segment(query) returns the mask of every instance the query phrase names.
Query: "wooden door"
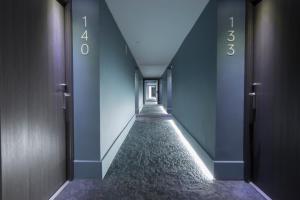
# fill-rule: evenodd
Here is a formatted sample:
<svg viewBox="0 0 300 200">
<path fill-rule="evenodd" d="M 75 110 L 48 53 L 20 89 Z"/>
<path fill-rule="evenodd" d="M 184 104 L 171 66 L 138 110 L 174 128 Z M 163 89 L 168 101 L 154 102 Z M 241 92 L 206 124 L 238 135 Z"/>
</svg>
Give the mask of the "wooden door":
<svg viewBox="0 0 300 200">
<path fill-rule="evenodd" d="M 1 3 L 1 43 L 1 66 L 0 83 L 1 133 L 2 179 L 2 199 L 9 200 L 48 200 L 66 180 L 66 128 L 64 104 L 65 81 L 65 66 L 66 62 L 65 55 L 64 7 L 55 0 L 38 1 L 32 0 L 26 1 L 5 1 Z"/>
<path fill-rule="evenodd" d="M 297 181 L 300 177 L 300 92 L 300 62 L 299 58 L 300 40 L 300 14 L 299 10 L 300 5 L 300 1 L 296 0 L 283 1 L 281 0 L 263 0 L 256 1 L 253 5 L 253 75 L 251 85 L 252 90 L 249 97 L 253 99 L 252 106 L 254 109 L 252 140 L 252 175 L 251 180 L 261 189 L 274 200 L 299 199 Z M 251 69 L 247 71 L 251 74 Z"/>
</svg>

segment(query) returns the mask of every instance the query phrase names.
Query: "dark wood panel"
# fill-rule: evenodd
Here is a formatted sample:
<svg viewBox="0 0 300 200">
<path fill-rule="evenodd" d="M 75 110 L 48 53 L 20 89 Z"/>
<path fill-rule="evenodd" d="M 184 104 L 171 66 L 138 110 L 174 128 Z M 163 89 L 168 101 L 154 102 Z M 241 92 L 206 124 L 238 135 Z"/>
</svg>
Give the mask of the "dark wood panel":
<svg viewBox="0 0 300 200">
<path fill-rule="evenodd" d="M 51 0 L 43 1 L 30 0 L 26 1 L 4 1 L 1 6 L 1 27 L 5 27 L 2 31 L 1 43 L 2 49 L 5 49 L 4 58 L 1 64 L 1 142 L 2 168 L 2 187 L 3 191 L 2 198 L 6 200 L 38 200 L 47 199 L 66 181 L 66 145 L 65 122 L 65 114 L 63 108 L 63 91 L 59 84 L 65 82 L 64 14 L 63 7 L 55 1 Z"/>
<path fill-rule="evenodd" d="M 255 87 L 253 92 L 256 92 L 256 103 L 253 138 L 253 155 L 252 166 L 253 172 L 252 181 L 256 184 L 273 199 L 298 199 L 298 181 L 300 177 L 300 149 L 299 145 L 300 141 L 300 78 L 300 62 L 298 54 L 300 45 L 299 34 L 300 36 L 300 13 L 298 9 L 300 6 L 300 2 L 296 0 L 285 1 L 277 0 L 264 0 L 257 3 L 254 8 L 254 61 L 253 59 L 254 73 L 253 82 L 262 84 Z"/>
<path fill-rule="evenodd" d="M 28 64 L 28 58 L 24 49 L 27 44 L 24 40 L 24 32 L 25 34 L 27 24 L 25 19 L 28 14 L 24 11 L 27 7 L 23 1 L 16 3 L 16 1 L 4 1 L 1 6 L 1 26 L 6 28 L 0 30 L 5 37 L 1 37 L 1 46 L 4 52 L 3 61 L 1 65 L 1 122 L 1 144 L 2 166 L 2 185 L 3 199 L 16 199 L 20 198 L 29 199 L 29 169 L 23 164 L 27 162 L 27 150 L 28 150 L 26 141 L 28 137 L 28 110 L 27 106 L 28 100 L 28 70 L 23 66 Z M 14 24 L 18 24 L 19 26 L 14 26 Z M 10 194 L 8 195 L 8 190 Z"/>
<path fill-rule="evenodd" d="M 253 79 L 253 2 L 247 1 L 246 8 L 247 6 L 246 21 L 246 60 L 245 89 L 245 111 L 244 116 L 245 120 L 244 139 L 244 156 L 245 166 L 244 171 L 246 181 L 251 181 L 252 175 L 252 146 L 253 122 L 254 112 L 252 104 L 253 104 L 253 99 L 251 96 L 247 95 L 253 91 L 253 85 L 252 87 Z"/>
<path fill-rule="evenodd" d="M 73 48 L 72 41 L 73 43 L 72 36 L 72 2 L 67 0 L 64 0 L 65 8 L 65 38 L 66 60 L 66 75 L 67 91 L 65 91 L 72 95 L 67 99 L 66 122 L 67 144 L 67 174 L 68 180 L 72 180 L 74 176 L 74 170 L 73 172 L 74 166 L 73 162 L 74 158 L 74 132 L 73 128 L 74 128 L 73 122 L 74 124 L 73 101 L 73 65 L 73 53 L 72 55 Z"/>
</svg>

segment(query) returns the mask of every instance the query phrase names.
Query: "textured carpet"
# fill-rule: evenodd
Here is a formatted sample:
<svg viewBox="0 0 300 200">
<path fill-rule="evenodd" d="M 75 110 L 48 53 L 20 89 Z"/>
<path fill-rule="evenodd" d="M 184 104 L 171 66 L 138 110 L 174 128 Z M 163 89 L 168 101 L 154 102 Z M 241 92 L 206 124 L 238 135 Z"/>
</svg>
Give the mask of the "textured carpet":
<svg viewBox="0 0 300 200">
<path fill-rule="evenodd" d="M 138 117 L 128 136 L 121 147 L 104 180 L 77 180 L 70 183 L 64 190 L 56 200 L 98 200 L 168 200 L 250 200 L 264 200 L 250 185 L 242 181 L 208 181 L 205 177 L 179 139 L 168 118 L 164 118 L 164 116 L 147 119 L 146 115 L 162 114 L 162 110 L 157 106 L 144 106 L 142 113 L 143 117 Z"/>
<path fill-rule="evenodd" d="M 163 107 L 164 106 L 158 105 L 144 105 L 142 110 L 141 111 L 140 115 L 162 115 L 166 114 L 166 112 Z"/>
</svg>

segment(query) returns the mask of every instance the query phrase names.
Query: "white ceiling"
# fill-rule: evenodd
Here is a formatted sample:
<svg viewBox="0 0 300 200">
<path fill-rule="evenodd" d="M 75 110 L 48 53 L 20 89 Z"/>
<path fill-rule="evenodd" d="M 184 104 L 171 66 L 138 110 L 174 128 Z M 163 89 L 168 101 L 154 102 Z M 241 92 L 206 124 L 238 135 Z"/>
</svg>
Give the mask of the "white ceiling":
<svg viewBox="0 0 300 200">
<path fill-rule="evenodd" d="M 190 31 L 207 4 L 209 0 L 106 0 L 108 6 L 110 10 L 138 64 L 144 77 L 149 78 L 156 77 L 160 77 L 175 55 L 187 35 Z"/>
</svg>

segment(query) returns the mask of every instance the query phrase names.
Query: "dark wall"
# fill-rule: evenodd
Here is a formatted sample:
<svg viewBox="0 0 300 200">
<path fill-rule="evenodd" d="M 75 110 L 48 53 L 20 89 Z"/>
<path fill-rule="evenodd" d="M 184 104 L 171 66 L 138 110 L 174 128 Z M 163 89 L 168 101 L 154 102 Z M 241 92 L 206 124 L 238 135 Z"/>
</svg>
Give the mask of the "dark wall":
<svg viewBox="0 0 300 200">
<path fill-rule="evenodd" d="M 158 95 L 159 99 L 158 103 L 161 104 L 162 104 L 162 99 L 163 91 L 162 78 L 161 78 L 157 81 L 159 81 L 159 86 Z"/>
<path fill-rule="evenodd" d="M 100 25 L 99 23 L 100 30 L 99 36 L 100 40 L 98 44 L 100 48 L 100 106 L 100 112 L 101 154 L 102 159 L 129 121 L 135 115 L 135 69 L 137 65 L 127 45 L 104 0 L 100 0 Z"/>
<path fill-rule="evenodd" d="M 1 51 L 0 68 L 0 99 L 1 121 L 1 146 L 2 168 L 2 200 L 9 200 L 21 199 L 26 200 L 47 200 L 66 181 L 66 146 L 64 125 L 65 121 L 62 100 L 63 94 L 59 85 L 64 79 L 64 17 L 63 8 L 55 1 L 50 0 L 40 1 L 27 0 L 29 1 L 1 1 L 0 13 L 1 35 L 2 41 L 0 47 Z"/>
<path fill-rule="evenodd" d="M 183 43 L 172 62 L 174 69 L 172 70 L 173 102 L 173 109 L 172 113 L 176 118 L 204 148 L 209 153 L 211 157 L 214 157 L 215 149 L 215 137 L 216 115 L 216 102 L 217 62 L 216 60 L 217 44 L 216 40 L 217 36 L 217 4 L 215 0 L 211 0 L 201 15 L 193 28 Z"/>
<path fill-rule="evenodd" d="M 160 102 L 164 107 L 167 112 L 170 113 L 172 112 L 172 70 L 169 68 L 167 68 L 163 74 L 160 80 L 161 87 L 161 91 Z"/>
<path fill-rule="evenodd" d="M 161 78 L 162 91 L 161 98 L 161 104 L 165 107 L 163 108 L 167 109 L 167 90 L 168 92 L 167 87 L 167 72 L 165 71 Z"/>
</svg>

